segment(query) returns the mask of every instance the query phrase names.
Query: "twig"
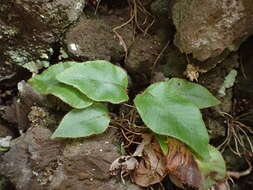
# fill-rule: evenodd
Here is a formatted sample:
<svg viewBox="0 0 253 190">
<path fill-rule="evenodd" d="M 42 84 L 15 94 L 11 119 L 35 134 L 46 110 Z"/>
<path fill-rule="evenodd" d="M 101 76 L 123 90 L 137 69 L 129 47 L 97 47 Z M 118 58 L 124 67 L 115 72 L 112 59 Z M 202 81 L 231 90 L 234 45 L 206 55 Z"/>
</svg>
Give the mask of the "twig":
<svg viewBox="0 0 253 190">
<path fill-rule="evenodd" d="M 238 179 L 241 177 L 246 176 L 250 174 L 252 170 L 252 164 L 246 159 L 247 162 L 249 166 L 248 169 L 245 170 L 240 172 L 232 171 L 228 171 L 227 173 L 229 177 L 232 177 Z"/>
<path fill-rule="evenodd" d="M 126 44 L 123 38 L 117 31 L 119 29 L 127 25 L 134 19 L 134 15 L 132 15 L 130 19 L 121 25 L 119 26 L 117 26 L 112 29 L 113 31 L 120 41 L 120 42 L 124 49 L 125 53 L 125 61 L 128 55 L 128 49 Z"/>
<path fill-rule="evenodd" d="M 159 60 L 169 45 L 170 44 L 170 40 L 168 40 L 165 46 L 164 46 L 162 50 L 157 57 L 153 64 L 152 68 L 152 72 L 154 72 L 154 70 Z"/>
<path fill-rule="evenodd" d="M 97 4 L 95 9 L 95 13 L 94 13 L 96 16 L 97 12 L 97 11 L 101 2 L 101 0 L 97 0 Z"/>
</svg>

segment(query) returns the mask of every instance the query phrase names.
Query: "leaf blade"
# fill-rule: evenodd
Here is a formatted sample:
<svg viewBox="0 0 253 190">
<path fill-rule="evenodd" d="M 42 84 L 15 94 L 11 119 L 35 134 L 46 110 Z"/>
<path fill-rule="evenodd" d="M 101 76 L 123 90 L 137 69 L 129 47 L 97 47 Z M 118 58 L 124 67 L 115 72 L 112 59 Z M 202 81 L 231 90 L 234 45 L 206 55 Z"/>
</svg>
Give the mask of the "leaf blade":
<svg viewBox="0 0 253 190">
<path fill-rule="evenodd" d="M 52 66 L 39 75 L 36 75 L 28 81 L 37 91 L 43 94 L 51 94 L 59 98 L 66 103 L 75 108 L 82 109 L 80 108 L 85 108 L 89 106 L 93 103 L 89 98 L 76 89 L 71 86 L 61 83 L 57 80 L 56 81 L 56 76 L 57 74 L 62 72 L 66 69 L 78 63 L 72 62 L 66 62 L 64 63 L 60 63 Z"/>
<path fill-rule="evenodd" d="M 97 60 L 99 61 L 89 61 L 82 64 L 76 65 L 68 69 L 55 77 L 61 82 L 70 85 L 78 89 L 88 97 L 95 101 L 106 101 L 117 104 L 129 100 L 126 92 L 127 90 L 128 81 L 126 72 L 122 69 L 106 61 Z"/>
<path fill-rule="evenodd" d="M 159 144 L 162 151 L 165 155 L 167 155 L 169 151 L 168 147 L 167 138 L 166 136 L 155 134 L 155 136 Z"/>
<path fill-rule="evenodd" d="M 58 127 L 54 133 L 51 138 L 75 138 L 86 137 L 91 135 L 103 133 L 107 128 L 109 124 L 110 120 L 106 106 L 105 106 L 101 104 L 93 104 L 93 105 L 87 108 L 83 109 L 74 109 L 67 114 L 66 114 Z"/>
<path fill-rule="evenodd" d="M 159 82 L 161 83 L 156 83 L 147 88 L 144 93 L 136 96 L 134 102 L 139 113 L 142 119 L 147 126 L 153 131 L 158 134 L 162 135 L 166 135 L 177 139 L 186 144 L 199 155 L 202 157 L 208 156 L 208 150 L 207 150 L 209 139 L 208 134 L 203 121 L 202 116 L 197 106 L 192 103 L 183 97 L 179 96 L 175 93 L 170 92 L 167 82 Z"/>
<path fill-rule="evenodd" d="M 201 160 L 197 158 L 195 159 L 197 162 L 199 168 L 202 175 L 202 187 L 199 189 L 203 190 L 211 188 L 211 186 L 222 181 L 226 178 L 227 173 L 226 172 L 226 165 L 224 160 L 221 154 L 216 148 L 211 145 L 208 146 L 208 147 L 210 155 L 208 158 L 204 159 Z"/>
<path fill-rule="evenodd" d="M 211 94 L 207 89 L 200 85 L 183 79 L 175 78 L 173 78 L 168 81 L 168 85 L 170 89 L 170 91 L 174 91 L 174 92 L 178 93 L 178 95 L 182 96 L 187 99 L 189 100 L 200 108 L 200 109 L 209 107 L 217 105 L 221 102 Z"/>
</svg>

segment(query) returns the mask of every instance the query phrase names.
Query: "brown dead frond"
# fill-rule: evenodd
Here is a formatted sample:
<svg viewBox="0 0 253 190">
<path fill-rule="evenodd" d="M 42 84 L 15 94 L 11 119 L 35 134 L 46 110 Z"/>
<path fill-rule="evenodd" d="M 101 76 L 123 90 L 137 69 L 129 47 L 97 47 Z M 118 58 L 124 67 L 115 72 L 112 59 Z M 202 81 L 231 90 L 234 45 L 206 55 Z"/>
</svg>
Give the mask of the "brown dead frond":
<svg viewBox="0 0 253 190">
<path fill-rule="evenodd" d="M 178 140 L 170 137 L 167 141 L 169 148 L 169 153 L 167 156 L 167 161 L 166 165 L 170 178 L 173 182 L 175 184 L 180 187 L 187 186 L 196 188 L 200 188 L 201 184 L 201 174 L 196 161 L 194 158 L 192 153 L 190 149 L 184 144 Z"/>
</svg>

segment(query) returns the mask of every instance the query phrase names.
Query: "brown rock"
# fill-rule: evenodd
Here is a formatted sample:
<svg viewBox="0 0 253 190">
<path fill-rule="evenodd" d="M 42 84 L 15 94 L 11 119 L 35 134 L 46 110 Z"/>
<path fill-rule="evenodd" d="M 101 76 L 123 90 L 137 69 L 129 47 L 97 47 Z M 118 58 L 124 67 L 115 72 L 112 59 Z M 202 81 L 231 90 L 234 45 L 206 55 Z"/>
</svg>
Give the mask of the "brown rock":
<svg viewBox="0 0 253 190">
<path fill-rule="evenodd" d="M 13 131 L 10 130 L 7 126 L 0 124 L 0 137 L 10 136 L 14 137 L 15 136 L 13 132 Z"/>
<path fill-rule="evenodd" d="M 15 140 L 12 145 L 10 151 L 6 153 L 1 157 L 0 168 L 0 175 L 7 176 L 15 186 L 17 190 L 31 189 L 42 190 L 93 190 L 139 190 L 139 188 L 131 184 L 125 185 L 120 181 L 115 178 L 111 178 L 109 171 L 110 163 L 119 156 L 116 146 L 112 144 L 116 138 L 115 130 L 109 130 L 104 134 L 84 139 L 78 139 L 73 142 L 69 141 L 65 143 L 62 141 L 56 141 L 50 140 L 51 133 L 49 129 L 42 127 L 33 127 L 27 131 L 27 133 Z"/>
<path fill-rule="evenodd" d="M 68 51 L 71 55 L 84 61 L 88 60 L 101 59 L 111 61 L 117 61 L 122 60 L 125 55 L 125 51 L 124 48 L 116 34 L 113 32 L 113 28 L 120 25 L 125 22 L 124 19 L 125 18 L 113 16 L 105 16 L 98 19 L 94 19 L 90 18 L 88 19 L 83 16 L 79 21 L 76 26 L 70 29 L 66 34 L 65 41 L 64 41 L 67 47 Z M 126 26 L 117 31 L 118 33 L 122 37 L 127 48 L 130 45 L 133 38 L 132 32 L 130 26 Z"/>
<path fill-rule="evenodd" d="M 60 145 L 53 141 L 49 140 L 51 133 L 48 129 L 40 127 L 29 130 L 25 135 L 24 135 L 14 141 L 12 147 L 11 145 L 10 151 L 6 153 L 2 156 L 2 160 L 0 164 L 0 173 L 5 176 L 9 178 L 11 182 L 15 185 L 18 190 L 30 189 L 47 189 L 42 185 L 49 180 L 50 175 L 53 170 L 52 166 L 57 165 L 57 158 L 60 154 Z"/>
<path fill-rule="evenodd" d="M 127 190 L 129 186 L 126 186 L 119 182 L 115 179 L 111 179 L 110 175 L 109 170 L 111 164 L 119 155 L 116 147 L 113 143 L 116 139 L 116 134 L 114 130 L 109 130 L 104 134 L 80 141 L 67 145 L 63 153 L 63 165 L 59 170 L 51 184 L 54 190 L 60 190 L 70 189 L 77 190 L 88 190 L 92 189 L 101 190 Z M 140 189 L 135 186 L 129 189 Z M 64 175 L 61 174 L 64 173 Z"/>
<path fill-rule="evenodd" d="M 130 71 L 136 73 L 146 73 L 151 71 L 154 64 L 155 64 L 156 60 L 162 49 L 161 44 L 158 38 L 146 35 L 141 35 L 136 39 L 131 47 L 130 46 L 129 54 L 126 60 L 126 68 Z M 161 59 L 157 60 L 160 61 Z"/>
<path fill-rule="evenodd" d="M 201 61 L 203 61 L 211 57 L 215 57 L 222 53 L 225 49 L 236 50 L 243 40 L 253 33 L 253 11 L 252 0 L 177 0 L 172 7 L 173 17 L 173 21 L 176 27 L 177 31 L 175 38 L 175 43 L 181 51 L 188 54 L 192 53 L 194 57 Z"/>
</svg>

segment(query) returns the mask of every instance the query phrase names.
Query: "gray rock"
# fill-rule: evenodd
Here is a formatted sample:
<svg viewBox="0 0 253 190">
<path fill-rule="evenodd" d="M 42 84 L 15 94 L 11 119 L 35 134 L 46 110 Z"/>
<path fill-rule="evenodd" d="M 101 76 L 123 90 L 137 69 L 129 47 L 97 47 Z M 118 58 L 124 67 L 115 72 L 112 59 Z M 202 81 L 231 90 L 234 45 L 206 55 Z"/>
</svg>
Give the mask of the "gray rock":
<svg viewBox="0 0 253 190">
<path fill-rule="evenodd" d="M 110 176 L 109 169 L 111 162 L 120 156 L 114 143 L 116 142 L 116 130 L 109 130 L 103 134 L 88 138 L 71 141 L 69 140 L 61 141 L 51 140 L 50 137 L 52 133 L 48 128 L 35 125 L 31 128 L 25 134 L 14 141 L 9 152 L 6 153 L 0 157 L 0 175 L 8 177 L 15 186 L 17 190 L 31 189 L 42 190 L 89 190 L 93 189 L 100 190 L 140 190 L 140 188 L 132 184 L 128 183 L 125 185 L 117 179 Z"/>
<path fill-rule="evenodd" d="M 252 0 L 177 0 L 172 7 L 173 19 L 177 32 L 174 41 L 181 51 L 188 54 L 192 53 L 194 57 L 201 61 L 220 55 L 226 48 L 232 51 L 236 50 L 242 42 L 244 40 L 253 33 L 253 11 Z"/>
<path fill-rule="evenodd" d="M 0 17 L 0 51 L 1 53 L 0 58 L 1 62 L 7 65 L 14 63 L 25 67 L 34 72 L 43 67 L 47 67 L 50 63 L 48 61 L 53 52 L 51 48 L 53 43 L 57 42 L 70 24 L 77 20 L 82 12 L 85 5 L 86 0 L 55 0 L 51 1 L 47 0 L 1 0 Z"/>
</svg>

